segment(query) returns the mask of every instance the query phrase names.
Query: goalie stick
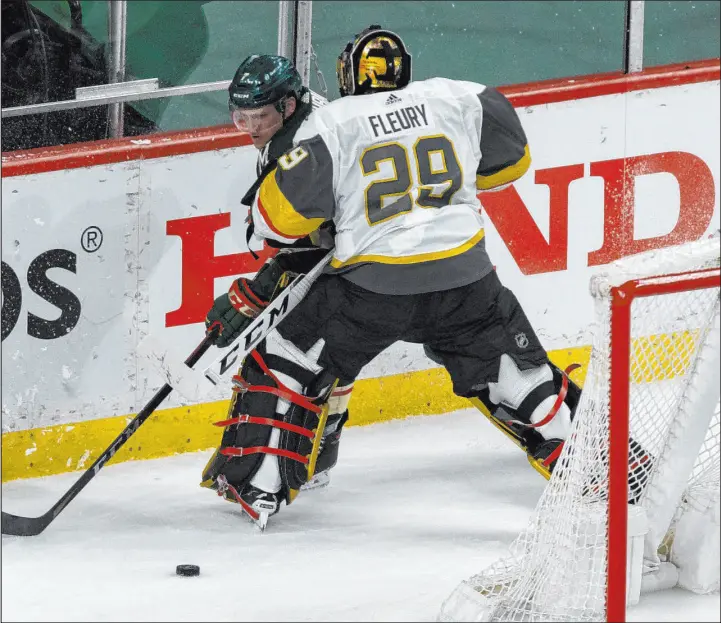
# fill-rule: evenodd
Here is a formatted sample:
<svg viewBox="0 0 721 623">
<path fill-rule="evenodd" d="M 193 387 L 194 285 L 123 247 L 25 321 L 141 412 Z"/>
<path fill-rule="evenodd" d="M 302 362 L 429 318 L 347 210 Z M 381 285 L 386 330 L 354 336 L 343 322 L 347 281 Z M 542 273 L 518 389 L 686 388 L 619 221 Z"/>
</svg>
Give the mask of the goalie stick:
<svg viewBox="0 0 721 623">
<path fill-rule="evenodd" d="M 325 267 L 331 260 L 333 253 L 332 248 L 315 267 L 303 276 L 299 275 L 274 300 L 236 339 L 225 354 L 219 357 L 204 370 L 203 375 L 209 380 L 205 383 L 215 387 L 236 361 L 241 360 L 304 298 L 313 282 L 319 277 Z M 160 364 L 168 380 L 111 444 L 49 511 L 38 517 L 23 517 L 1 511 L 1 532 L 6 535 L 21 536 L 35 536 L 41 533 L 80 492 L 170 394 L 174 388 L 172 382 L 173 376 L 168 367 L 169 361 L 165 357 Z M 186 372 L 196 364 L 213 344 L 214 334 L 207 335 L 185 361 L 183 366 Z M 174 378 L 181 378 L 186 373 L 182 373 Z M 146 345 L 146 352 L 152 347 Z"/>
<path fill-rule="evenodd" d="M 298 275 L 291 284 L 281 291 L 271 303 L 251 323 L 226 350 L 225 353 L 203 370 L 203 374 L 213 386 L 220 384 L 223 376 L 250 352 L 307 294 L 311 286 L 320 275 L 333 256 L 332 248 L 306 275 Z"/>
<path fill-rule="evenodd" d="M 232 370 L 254 349 L 307 294 L 311 286 L 321 274 L 334 255 L 332 249 L 310 270 L 304 274 L 297 275 L 292 282 L 278 293 L 269 304 L 239 335 L 235 340 L 222 349 L 222 353 L 211 363 L 203 369 L 191 370 L 168 352 L 166 344 L 161 344 L 151 336 L 146 337 L 138 347 L 138 352 L 146 356 L 159 370 L 168 384 L 172 385 L 187 401 L 198 402 L 206 395 L 226 382 L 230 383 L 227 373 Z"/>
</svg>

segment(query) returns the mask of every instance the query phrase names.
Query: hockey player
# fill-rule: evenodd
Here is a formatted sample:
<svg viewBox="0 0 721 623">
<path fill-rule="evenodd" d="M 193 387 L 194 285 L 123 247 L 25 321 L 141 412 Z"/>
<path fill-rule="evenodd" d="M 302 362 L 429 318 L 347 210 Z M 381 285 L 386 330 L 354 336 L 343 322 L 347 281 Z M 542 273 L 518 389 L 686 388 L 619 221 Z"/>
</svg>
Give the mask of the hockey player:
<svg viewBox="0 0 721 623">
<path fill-rule="evenodd" d="M 335 225 L 334 256 L 329 268 L 313 285 L 305 298 L 251 355 L 274 381 L 273 387 L 259 387 L 254 375 L 237 380 L 246 391 L 249 413 L 267 418 L 267 423 L 236 437 L 236 456 L 259 452 L 271 457 L 251 479 L 236 478 L 232 490 L 258 513 L 273 514 L 282 502 L 291 503 L 303 483 L 313 475 L 318 436 L 337 379 L 353 379 L 378 353 L 399 340 L 424 344 L 450 374 L 456 394 L 474 399 L 549 472 L 569 426 L 579 390 L 551 363 L 514 294 L 502 285 L 486 252 L 478 190 L 493 190 L 516 181 L 529 169 L 530 155 L 525 133 L 512 106 L 500 92 L 480 84 L 437 78 L 411 83 L 411 58 L 399 35 L 372 25 L 349 43 L 338 59 L 337 74 L 342 98 L 314 112 L 295 136 L 295 146 L 278 159 L 277 166 L 263 179 L 251 209 L 256 236 L 291 245 L 330 221 Z M 247 305 L 261 304 L 245 295 Z"/>
<path fill-rule="evenodd" d="M 257 163 L 257 179 L 240 202 L 249 207 L 262 180 L 275 166 L 278 157 L 291 147 L 294 135 L 313 110 L 327 103 L 325 99 L 305 88 L 297 71 L 288 58 L 272 55 L 251 55 L 240 64 L 229 87 L 229 106 L 232 119 L 238 129 L 248 133 L 259 152 Z M 229 292 L 217 298 L 207 316 L 206 323 L 209 327 L 215 323 L 225 329 L 217 337 L 216 344 L 222 346 L 230 342 L 231 330 L 238 333 L 244 329 L 258 312 L 295 274 L 307 272 L 326 252 L 318 246 L 322 241 L 314 236 L 294 241 L 292 245 L 269 241 L 271 246 L 283 248 L 261 267 L 254 279 L 239 279 L 234 282 Z M 220 447 L 211 458 L 203 472 L 201 485 L 218 491 L 231 501 L 238 501 L 224 488 L 219 489 L 218 479 L 237 482 L 260 468 L 263 455 L 256 456 L 254 461 L 244 461 L 223 453 L 226 447 L 235 447 L 238 433 L 252 431 L 253 426 L 239 427 L 238 419 L 242 414 L 252 413 L 256 406 L 253 399 L 243 402 L 234 390 L 226 421 L 217 423 L 225 427 Z M 335 391 L 322 454 L 318 462 L 317 474 L 304 488 L 327 485 L 329 471 L 336 459 L 341 427 L 348 417 L 347 407 L 352 387 L 351 381 L 342 383 Z M 272 384 L 273 378 L 266 375 L 251 358 L 243 363 L 237 378 L 255 377 L 258 382 Z M 266 426 L 259 428 L 264 433 Z"/>
<path fill-rule="evenodd" d="M 259 152 L 257 164 L 257 174 L 260 178 L 267 163 L 274 163 L 281 154 L 292 146 L 293 137 L 300 126 L 313 110 L 327 103 L 325 99 L 303 86 L 300 76 L 290 60 L 277 55 L 251 55 L 240 64 L 229 87 L 229 107 L 232 120 L 238 129 L 248 133 Z"/>
</svg>

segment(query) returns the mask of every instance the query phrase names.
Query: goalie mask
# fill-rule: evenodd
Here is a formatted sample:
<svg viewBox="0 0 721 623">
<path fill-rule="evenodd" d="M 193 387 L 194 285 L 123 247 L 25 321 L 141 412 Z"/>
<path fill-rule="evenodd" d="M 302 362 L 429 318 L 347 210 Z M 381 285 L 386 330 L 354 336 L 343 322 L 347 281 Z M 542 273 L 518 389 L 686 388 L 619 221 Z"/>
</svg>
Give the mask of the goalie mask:
<svg viewBox="0 0 721 623">
<path fill-rule="evenodd" d="M 355 37 L 353 41 L 349 42 L 337 60 L 337 77 L 341 97 L 398 89 L 407 86 L 411 79 L 411 59 L 401 38 L 396 34 L 377 25 L 371 25 Z"/>
</svg>

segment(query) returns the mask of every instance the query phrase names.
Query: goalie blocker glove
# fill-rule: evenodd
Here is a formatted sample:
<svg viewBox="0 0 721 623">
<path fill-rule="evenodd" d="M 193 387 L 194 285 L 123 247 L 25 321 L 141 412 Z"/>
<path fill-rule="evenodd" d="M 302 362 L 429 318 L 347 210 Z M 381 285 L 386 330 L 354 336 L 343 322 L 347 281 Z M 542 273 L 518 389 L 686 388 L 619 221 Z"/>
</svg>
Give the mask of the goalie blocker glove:
<svg viewBox="0 0 721 623">
<path fill-rule="evenodd" d="M 253 293 L 250 282 L 245 279 L 236 280 L 227 294 L 223 294 L 215 299 L 213 306 L 206 316 L 206 330 L 209 335 L 214 328 L 218 328 L 214 342 L 217 347 L 225 347 L 231 344 L 268 303 Z"/>
<path fill-rule="evenodd" d="M 254 279 L 239 278 L 233 282 L 227 294 L 223 294 L 216 298 L 212 307 L 207 314 L 205 322 L 207 334 L 211 332 L 214 328 L 218 328 L 214 344 L 219 347 L 225 347 L 232 343 L 262 310 L 266 307 L 273 296 L 276 288 L 283 286 L 282 279 L 284 271 L 279 262 L 271 257 L 261 268 Z"/>
<path fill-rule="evenodd" d="M 240 278 L 233 282 L 227 294 L 223 294 L 217 298 L 206 316 L 206 330 L 208 334 L 215 328 L 219 328 L 214 341 L 215 345 L 222 348 L 230 345 L 279 292 L 283 290 L 298 274 L 308 273 L 327 253 L 326 249 L 312 247 L 310 248 L 292 248 L 282 249 L 273 257 L 267 260 L 252 280 Z"/>
</svg>

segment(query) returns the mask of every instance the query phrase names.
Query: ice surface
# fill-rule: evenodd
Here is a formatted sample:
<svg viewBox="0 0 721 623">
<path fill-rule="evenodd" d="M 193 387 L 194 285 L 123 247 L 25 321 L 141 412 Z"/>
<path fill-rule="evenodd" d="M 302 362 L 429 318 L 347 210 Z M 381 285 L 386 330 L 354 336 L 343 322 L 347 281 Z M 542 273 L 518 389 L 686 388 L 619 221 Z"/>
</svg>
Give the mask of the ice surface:
<svg viewBox="0 0 721 623">
<path fill-rule="evenodd" d="M 473 408 L 446 415 L 422 417 L 345 430 L 339 460 L 328 488 L 302 493 L 290 507 L 282 507 L 263 535 L 241 517 L 238 508 L 197 485 L 210 451 L 106 467 L 39 537 L 2 537 L 2 621 L 434 621 L 442 602 L 457 584 L 498 558 L 527 521 L 546 482 L 528 464 L 521 452 Z M 628 612 L 628 621 L 720 621 L 720 598 L 674 590 L 647 596 Z M 80 475 L 76 473 L 7 483 L 2 488 L 3 509 L 18 514 L 43 514 Z M 199 564 L 202 574 L 195 578 L 177 577 L 174 568 L 182 563 Z"/>
</svg>

